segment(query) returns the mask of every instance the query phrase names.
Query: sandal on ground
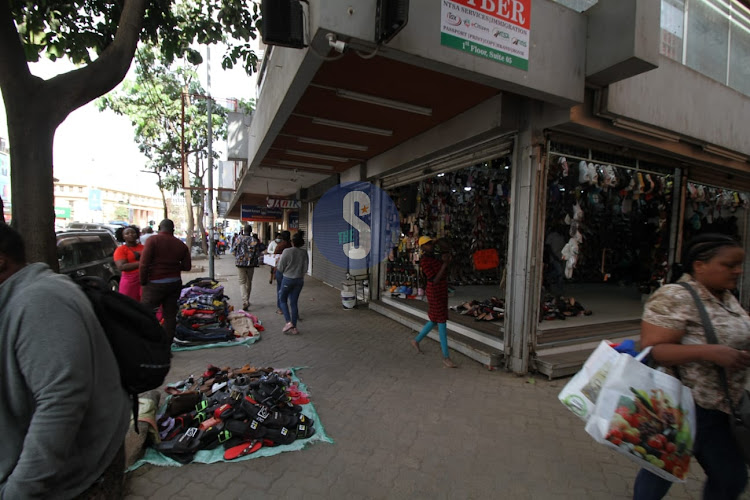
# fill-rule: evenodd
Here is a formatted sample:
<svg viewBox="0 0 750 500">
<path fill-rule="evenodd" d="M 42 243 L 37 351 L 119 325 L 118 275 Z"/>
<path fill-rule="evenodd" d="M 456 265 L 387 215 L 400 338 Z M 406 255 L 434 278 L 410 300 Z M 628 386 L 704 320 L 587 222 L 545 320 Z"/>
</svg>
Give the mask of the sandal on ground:
<svg viewBox="0 0 750 500">
<path fill-rule="evenodd" d="M 286 323 L 282 330 L 282 333 L 285 333 L 289 331 L 294 328 L 294 326 L 291 322 L 287 322 L 289 323 Z"/>
<path fill-rule="evenodd" d="M 423 350 L 422 352 L 417 341 L 412 339 L 410 342 L 412 346 L 419 354 L 423 354 Z"/>
<path fill-rule="evenodd" d="M 299 330 L 295 327 L 291 327 L 289 330 L 282 332 L 288 335 L 298 335 L 300 334 Z"/>
<path fill-rule="evenodd" d="M 276 314 L 281 315 L 283 315 L 283 311 L 280 310 L 282 309 L 277 309 L 276 312 Z"/>
</svg>

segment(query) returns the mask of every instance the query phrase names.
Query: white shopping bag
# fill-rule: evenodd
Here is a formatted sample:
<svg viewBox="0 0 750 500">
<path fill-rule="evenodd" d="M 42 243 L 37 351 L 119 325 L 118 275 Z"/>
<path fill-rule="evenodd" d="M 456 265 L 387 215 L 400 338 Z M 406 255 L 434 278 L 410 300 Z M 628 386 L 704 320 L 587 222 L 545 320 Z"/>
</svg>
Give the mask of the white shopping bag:
<svg viewBox="0 0 750 500">
<path fill-rule="evenodd" d="M 658 476 L 673 482 L 684 482 L 689 466 L 696 429 L 695 408 L 691 391 L 677 379 L 667 374 L 648 367 L 638 359 L 626 354 L 619 354 L 612 366 L 599 394 L 595 409 L 584 430 L 598 442 L 606 445 L 624 454 Z"/>
<path fill-rule="evenodd" d="M 606 341 L 602 341 L 588 358 L 581 369 L 566 385 L 558 395 L 558 399 L 575 414 L 586 422 L 594 410 L 599 392 L 606 378 L 611 366 L 620 354 Z"/>
</svg>

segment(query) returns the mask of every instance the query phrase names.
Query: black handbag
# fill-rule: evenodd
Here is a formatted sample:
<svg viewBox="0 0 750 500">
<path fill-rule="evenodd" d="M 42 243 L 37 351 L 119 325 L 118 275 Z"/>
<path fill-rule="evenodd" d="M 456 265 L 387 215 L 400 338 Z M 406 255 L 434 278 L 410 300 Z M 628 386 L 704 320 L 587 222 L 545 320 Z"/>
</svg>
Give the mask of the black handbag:
<svg viewBox="0 0 750 500">
<path fill-rule="evenodd" d="M 717 366 L 718 375 L 725 392 L 725 400 L 729 406 L 731 413 L 729 416 L 730 427 L 733 434 L 739 450 L 746 464 L 750 465 L 750 393 L 744 389 L 739 405 L 735 405 L 730 396 L 726 372 L 724 368 Z M 698 311 L 700 315 L 707 341 L 711 344 L 719 344 L 718 340 L 707 312 L 703 303 L 698 294 L 692 286 L 685 282 L 678 283 L 688 290 L 691 294 L 697 306 Z"/>
</svg>

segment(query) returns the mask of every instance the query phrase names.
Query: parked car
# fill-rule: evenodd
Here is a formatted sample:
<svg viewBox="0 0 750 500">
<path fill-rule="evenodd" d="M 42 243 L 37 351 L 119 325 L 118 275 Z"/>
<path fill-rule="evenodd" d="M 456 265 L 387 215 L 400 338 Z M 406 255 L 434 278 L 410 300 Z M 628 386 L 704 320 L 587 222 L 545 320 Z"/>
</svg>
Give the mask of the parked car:
<svg viewBox="0 0 750 500">
<path fill-rule="evenodd" d="M 64 231 L 56 233 L 57 245 L 57 250 L 60 272 L 69 276 L 74 279 L 85 276 L 93 276 L 101 278 L 107 283 L 110 289 L 117 291 L 119 286 L 120 274 L 114 263 L 113 254 L 118 245 L 113 235 L 108 230 L 99 230 L 77 231 Z"/>
<path fill-rule="evenodd" d="M 95 230 L 106 230 L 113 234 L 121 226 L 116 224 L 100 223 L 72 222 L 70 222 L 65 229 L 65 231 Z"/>
</svg>

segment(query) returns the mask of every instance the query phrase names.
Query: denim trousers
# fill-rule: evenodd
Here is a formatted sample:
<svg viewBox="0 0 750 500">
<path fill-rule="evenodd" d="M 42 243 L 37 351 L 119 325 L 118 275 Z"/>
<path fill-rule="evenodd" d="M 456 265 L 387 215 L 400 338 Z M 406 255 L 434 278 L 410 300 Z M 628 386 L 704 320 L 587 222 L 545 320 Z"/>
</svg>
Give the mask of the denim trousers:
<svg viewBox="0 0 750 500">
<path fill-rule="evenodd" d="M 281 288 L 283 280 L 283 275 L 284 274 L 277 270 L 275 272 L 276 285 L 277 291 L 276 295 L 277 301 L 277 308 L 282 311 L 280 297 L 281 292 Z"/>
<path fill-rule="evenodd" d="M 280 307 L 283 313 L 285 320 L 295 326 L 298 319 L 298 299 L 304 284 L 304 278 L 290 278 L 284 277 L 282 283 L 279 298 Z"/>
<path fill-rule="evenodd" d="M 696 414 L 697 426 L 694 447 L 694 456 L 703 469 L 707 477 L 703 490 L 703 500 L 735 500 L 743 493 L 748 481 L 747 469 L 730 429 L 728 414 L 719 411 L 706 409 L 696 405 Z M 642 468 L 637 475 L 634 487 L 634 500 L 658 500 L 666 495 L 672 483 L 653 474 Z"/>
</svg>

